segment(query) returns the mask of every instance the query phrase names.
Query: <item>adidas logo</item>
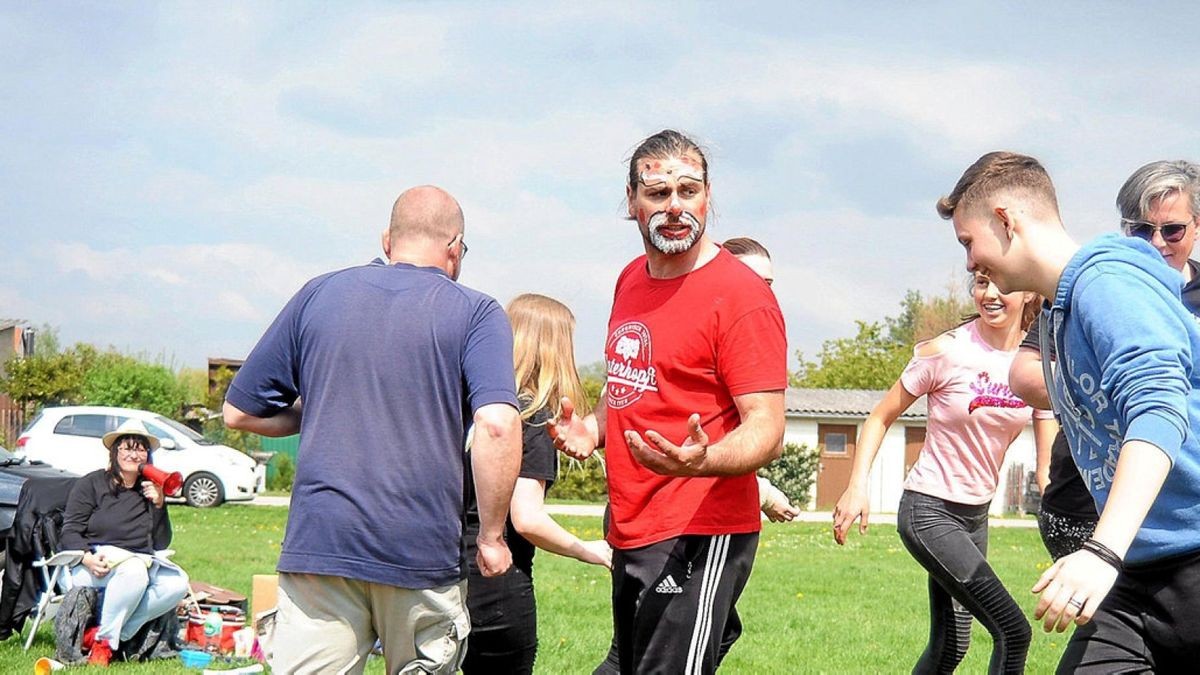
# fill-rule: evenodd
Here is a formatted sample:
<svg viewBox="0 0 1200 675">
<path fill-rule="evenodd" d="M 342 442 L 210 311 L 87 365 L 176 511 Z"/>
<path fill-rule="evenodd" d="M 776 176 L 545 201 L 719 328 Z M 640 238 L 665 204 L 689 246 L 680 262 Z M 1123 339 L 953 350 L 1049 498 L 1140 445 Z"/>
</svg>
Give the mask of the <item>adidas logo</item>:
<svg viewBox="0 0 1200 675">
<path fill-rule="evenodd" d="M 665 594 L 679 594 L 683 593 L 683 588 L 676 583 L 671 575 L 667 575 L 657 586 L 655 590 L 656 593 Z"/>
</svg>

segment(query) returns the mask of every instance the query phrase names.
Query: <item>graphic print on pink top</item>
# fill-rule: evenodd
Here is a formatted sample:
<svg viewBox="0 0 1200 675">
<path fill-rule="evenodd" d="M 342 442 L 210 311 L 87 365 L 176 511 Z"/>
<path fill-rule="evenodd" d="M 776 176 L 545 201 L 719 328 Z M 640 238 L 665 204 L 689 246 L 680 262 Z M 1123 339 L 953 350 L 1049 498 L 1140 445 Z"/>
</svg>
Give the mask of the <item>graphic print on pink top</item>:
<svg viewBox="0 0 1200 675">
<path fill-rule="evenodd" d="M 971 388 L 978 395 L 970 402 L 967 412 L 971 413 L 980 408 L 986 407 L 1009 408 L 1021 408 L 1027 406 L 1025 402 L 1014 394 L 1007 384 L 995 383 L 991 382 L 989 374 L 985 372 L 979 372 Z"/>
<path fill-rule="evenodd" d="M 924 357 L 915 354 L 900 377 L 902 386 L 913 396 L 928 395 L 928 425 L 925 443 L 904 484 L 904 488 L 959 503 L 975 505 L 989 503 L 995 494 L 999 472 L 1007 449 L 1030 421 L 1033 411 L 1025 402 L 1013 394 L 1008 384 L 1008 371 L 1016 352 L 993 349 L 979 335 L 974 321 L 950 331 L 939 353 Z"/>
</svg>

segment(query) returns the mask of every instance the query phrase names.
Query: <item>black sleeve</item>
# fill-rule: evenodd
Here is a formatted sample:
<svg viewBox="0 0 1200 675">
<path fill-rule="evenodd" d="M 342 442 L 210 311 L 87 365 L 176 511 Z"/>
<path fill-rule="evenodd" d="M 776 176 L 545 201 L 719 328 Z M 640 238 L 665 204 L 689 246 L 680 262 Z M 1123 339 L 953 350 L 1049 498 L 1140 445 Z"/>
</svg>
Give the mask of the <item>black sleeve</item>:
<svg viewBox="0 0 1200 675">
<path fill-rule="evenodd" d="M 166 504 L 161 508 L 157 508 L 151 503 L 149 507 L 152 513 L 153 521 L 152 543 L 154 550 L 162 550 L 169 547 L 172 539 L 172 529 Z"/>
<path fill-rule="evenodd" d="M 1020 348 L 1030 349 L 1040 354 L 1040 340 L 1039 336 L 1042 319 L 1040 311 L 1035 317 L 1027 332 L 1025 337 L 1021 343 Z"/>
<path fill-rule="evenodd" d="M 95 485 L 94 476 L 89 474 L 76 481 L 69 493 L 65 509 L 60 539 L 60 544 L 64 550 L 86 550 L 90 547 L 85 535 L 91 515 L 95 512 L 98 503 Z"/>
<path fill-rule="evenodd" d="M 551 484 L 557 477 L 558 470 L 557 459 L 557 452 L 549 435 L 547 425 L 551 415 L 543 409 L 522 423 L 523 439 L 523 450 L 522 463 L 519 476 L 544 481 Z"/>
</svg>

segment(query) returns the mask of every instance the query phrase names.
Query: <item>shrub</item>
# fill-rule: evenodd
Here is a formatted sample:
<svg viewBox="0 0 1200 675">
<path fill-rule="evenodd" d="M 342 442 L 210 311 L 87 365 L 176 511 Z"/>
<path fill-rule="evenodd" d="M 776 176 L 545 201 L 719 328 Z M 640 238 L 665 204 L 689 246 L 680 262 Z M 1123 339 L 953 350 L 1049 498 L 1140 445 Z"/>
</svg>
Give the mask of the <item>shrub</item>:
<svg viewBox="0 0 1200 675">
<path fill-rule="evenodd" d="M 80 392 L 83 403 L 91 405 L 102 405 L 133 408 L 146 410 L 170 417 L 179 417 L 184 399 L 184 392 L 172 371 L 167 366 L 140 361 L 136 358 L 112 352 L 97 355 L 84 375 Z"/>
<path fill-rule="evenodd" d="M 607 502 L 607 485 L 603 453 L 599 450 L 583 463 L 561 455 L 558 480 L 553 484 L 547 496 L 551 498 L 580 500 L 592 502 Z"/>
<path fill-rule="evenodd" d="M 283 453 L 276 453 L 271 460 L 274 470 L 267 483 L 267 489 L 272 490 L 291 492 L 293 484 L 295 472 L 295 466 L 290 456 Z"/>
<path fill-rule="evenodd" d="M 819 456 L 818 451 L 803 444 L 787 443 L 781 457 L 761 469 L 758 473 L 769 480 L 786 495 L 792 503 L 802 508 L 809 504 L 815 479 Z"/>
</svg>

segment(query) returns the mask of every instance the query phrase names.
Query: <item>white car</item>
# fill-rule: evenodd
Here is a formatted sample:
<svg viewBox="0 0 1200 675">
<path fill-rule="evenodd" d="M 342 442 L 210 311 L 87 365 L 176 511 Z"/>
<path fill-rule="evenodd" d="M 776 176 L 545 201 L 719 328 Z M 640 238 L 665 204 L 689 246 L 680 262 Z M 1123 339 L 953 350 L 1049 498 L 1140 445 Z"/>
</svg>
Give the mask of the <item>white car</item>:
<svg viewBox="0 0 1200 675">
<path fill-rule="evenodd" d="M 160 439 L 161 447 L 153 453 L 154 464 L 165 471 L 181 473 L 184 478 L 183 497 L 190 506 L 211 507 L 226 501 L 252 500 L 265 486 L 265 466 L 240 451 L 210 441 L 185 425 L 155 413 L 135 409 L 93 406 L 47 407 L 29 423 L 17 440 L 14 455 L 34 461 L 40 460 L 52 466 L 82 475 L 108 466 L 108 453 L 101 441 L 102 436 L 131 418 L 142 421 L 149 432 Z"/>
</svg>

